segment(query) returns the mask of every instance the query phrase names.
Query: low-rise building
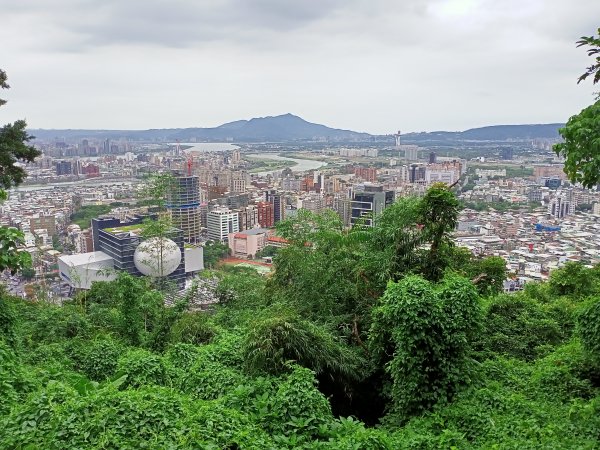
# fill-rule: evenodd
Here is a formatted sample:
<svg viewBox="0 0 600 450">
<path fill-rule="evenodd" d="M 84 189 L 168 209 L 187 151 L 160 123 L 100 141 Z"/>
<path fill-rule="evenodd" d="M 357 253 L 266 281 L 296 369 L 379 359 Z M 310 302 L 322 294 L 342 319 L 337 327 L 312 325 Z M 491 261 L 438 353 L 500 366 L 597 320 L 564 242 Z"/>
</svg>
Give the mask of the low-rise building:
<svg viewBox="0 0 600 450">
<path fill-rule="evenodd" d="M 229 234 L 228 239 L 229 247 L 233 256 L 243 258 L 254 258 L 258 252 L 266 246 L 268 241 L 268 230 L 263 228 L 258 228 Z"/>
</svg>

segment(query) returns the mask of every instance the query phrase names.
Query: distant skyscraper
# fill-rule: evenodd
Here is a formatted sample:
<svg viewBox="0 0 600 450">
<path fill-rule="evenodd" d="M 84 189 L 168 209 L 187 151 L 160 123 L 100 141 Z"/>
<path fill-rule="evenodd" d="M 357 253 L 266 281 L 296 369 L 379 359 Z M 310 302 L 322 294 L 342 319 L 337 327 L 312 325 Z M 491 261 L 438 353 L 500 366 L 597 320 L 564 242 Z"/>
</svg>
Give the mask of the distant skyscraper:
<svg viewBox="0 0 600 450">
<path fill-rule="evenodd" d="M 437 160 L 437 156 L 435 152 L 431 152 L 429 156 L 429 163 L 431 164 L 435 164 Z"/>
<path fill-rule="evenodd" d="M 72 162 L 70 161 L 57 161 L 56 164 L 56 173 L 58 176 L 65 175 L 70 175 L 73 173 Z"/>
<path fill-rule="evenodd" d="M 406 161 L 417 161 L 418 159 L 418 151 L 419 147 L 415 145 L 403 145 L 401 148 L 404 150 L 405 156 Z"/>
</svg>

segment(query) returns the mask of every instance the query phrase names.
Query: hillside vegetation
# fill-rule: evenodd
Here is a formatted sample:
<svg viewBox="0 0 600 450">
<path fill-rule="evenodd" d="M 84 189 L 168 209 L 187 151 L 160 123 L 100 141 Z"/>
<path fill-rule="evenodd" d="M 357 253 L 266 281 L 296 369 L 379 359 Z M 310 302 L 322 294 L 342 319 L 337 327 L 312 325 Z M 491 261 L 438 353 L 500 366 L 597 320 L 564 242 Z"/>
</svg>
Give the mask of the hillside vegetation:
<svg viewBox="0 0 600 450">
<path fill-rule="evenodd" d="M 438 449 L 442 448 L 597 449 L 600 435 L 600 270 L 571 263 L 553 273 L 548 283 L 529 285 L 524 292 L 512 295 L 499 294 L 506 269 L 500 258 L 477 259 L 451 244 L 450 236 L 459 206 L 452 193 L 437 185 L 422 199 L 402 198 L 376 221 L 376 226 L 345 231 L 335 214 L 314 215 L 303 211 L 298 219 L 281 222 L 278 232 L 292 243 L 276 253 L 274 274 L 266 279 L 250 270 L 230 269 L 209 273 L 220 278 L 217 294 L 222 303 L 210 313 L 189 311 L 187 298 L 168 308 L 151 280 L 121 274 L 116 281 L 98 283 L 63 306 L 24 301 L 2 294 L 0 302 L 0 449 L 120 448 L 185 449 Z"/>
</svg>

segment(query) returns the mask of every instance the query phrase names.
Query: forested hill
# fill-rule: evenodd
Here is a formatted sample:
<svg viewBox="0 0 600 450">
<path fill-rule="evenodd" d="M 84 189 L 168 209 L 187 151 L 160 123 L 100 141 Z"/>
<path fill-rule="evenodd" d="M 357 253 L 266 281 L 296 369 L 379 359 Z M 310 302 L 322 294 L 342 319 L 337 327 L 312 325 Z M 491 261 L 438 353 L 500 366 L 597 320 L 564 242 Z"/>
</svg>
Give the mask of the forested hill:
<svg viewBox="0 0 600 450">
<path fill-rule="evenodd" d="M 248 120 L 240 120 L 209 128 L 154 129 L 148 130 L 55 130 L 33 129 L 29 132 L 40 139 L 80 139 L 84 138 L 109 139 L 126 138 L 137 140 L 179 141 L 183 142 L 194 140 L 201 142 L 274 142 L 301 141 L 356 141 L 372 139 L 370 134 L 338 129 L 309 122 L 297 116 L 288 113 L 283 115 L 255 118 Z"/>
<path fill-rule="evenodd" d="M 562 123 L 555 123 L 553 124 L 513 125 L 496 125 L 470 129 L 465 131 L 457 132 L 437 131 L 439 132 L 407 133 L 403 138 L 408 141 L 413 142 L 436 140 L 441 141 L 500 141 L 523 140 L 530 140 L 538 138 L 555 139 L 559 137 L 558 130 L 566 125 Z"/>
<path fill-rule="evenodd" d="M 265 277 L 248 268 L 226 266 L 204 273 L 197 283 L 209 282 L 167 307 L 168 284 L 121 273 L 115 281 L 98 282 L 63 305 L 17 299 L 0 292 L 0 449 L 72 449 L 128 448 L 177 449 L 375 449 L 598 449 L 600 420 L 600 270 L 572 262 L 553 272 L 547 283 L 527 285 L 525 291 L 507 296 L 500 291 L 507 272 L 504 260 L 498 257 L 477 258 L 465 249 L 453 247 L 451 237 L 460 205 L 445 186 L 435 185 L 422 198 L 402 198 L 382 213 L 373 228 L 344 230 L 337 213 L 299 210 L 298 217 L 281 222 L 277 231 L 290 245 L 277 251 L 272 275 Z M 190 310 L 192 297 L 211 294 L 221 301 L 211 312 Z"/>
<path fill-rule="evenodd" d="M 467 130 L 460 133 L 461 138 L 467 140 L 501 140 L 520 139 L 524 140 L 538 138 L 559 138 L 558 130 L 564 126 L 564 123 L 555 123 L 553 124 L 519 125 L 500 125 L 477 128 Z"/>
</svg>

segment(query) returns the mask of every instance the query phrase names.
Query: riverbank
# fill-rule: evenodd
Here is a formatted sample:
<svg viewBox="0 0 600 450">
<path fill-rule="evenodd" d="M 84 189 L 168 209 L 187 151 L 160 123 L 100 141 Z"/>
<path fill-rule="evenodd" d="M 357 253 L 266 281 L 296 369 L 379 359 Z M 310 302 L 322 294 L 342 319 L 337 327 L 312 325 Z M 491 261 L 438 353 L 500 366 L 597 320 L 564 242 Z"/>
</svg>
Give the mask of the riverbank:
<svg viewBox="0 0 600 450">
<path fill-rule="evenodd" d="M 244 156 L 243 159 L 247 161 L 254 166 L 247 172 L 255 174 L 260 174 L 264 172 L 270 172 L 280 170 L 297 165 L 297 163 L 293 161 L 287 160 L 272 159 L 267 156 Z"/>
<path fill-rule="evenodd" d="M 278 154 L 278 155 L 282 157 L 300 159 L 312 161 L 318 161 L 328 163 L 332 159 L 326 156 L 315 156 L 309 155 L 305 153 L 285 152 L 282 152 Z"/>
<path fill-rule="evenodd" d="M 304 159 L 298 159 L 283 157 L 276 154 L 267 153 L 263 154 L 254 154 L 244 155 L 248 157 L 260 159 L 266 159 L 278 162 L 292 162 L 294 165 L 285 166 L 283 167 L 290 167 L 293 172 L 298 173 L 312 170 L 316 170 L 326 165 L 326 162 Z M 265 176 L 282 169 L 273 169 L 265 171 L 256 172 L 257 175 Z"/>
</svg>

